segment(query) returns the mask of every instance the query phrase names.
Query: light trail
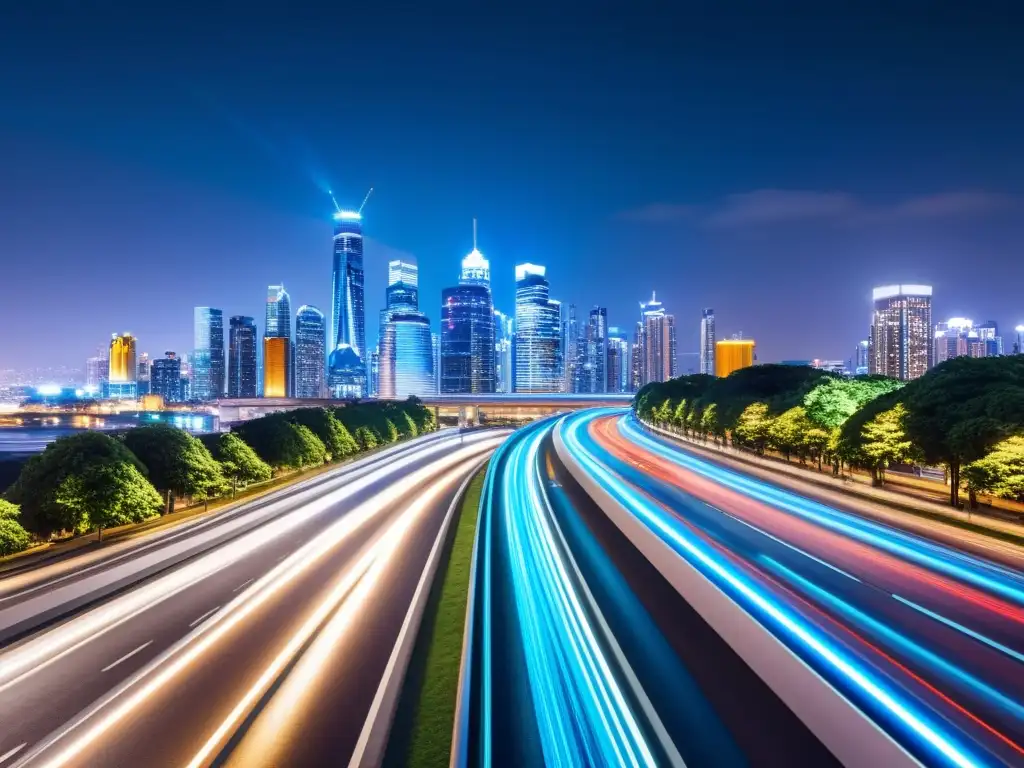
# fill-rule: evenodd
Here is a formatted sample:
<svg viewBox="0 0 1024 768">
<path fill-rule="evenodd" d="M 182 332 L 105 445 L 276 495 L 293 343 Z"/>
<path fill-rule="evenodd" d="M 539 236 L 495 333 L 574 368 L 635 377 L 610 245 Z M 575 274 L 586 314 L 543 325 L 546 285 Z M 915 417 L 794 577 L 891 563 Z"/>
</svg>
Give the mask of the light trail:
<svg viewBox="0 0 1024 768">
<path fill-rule="evenodd" d="M 432 463 L 398 479 L 339 519 L 272 569 L 229 603 L 213 620 L 201 624 L 181 640 L 34 748 L 19 764 L 62 766 L 79 757 L 114 727 L 170 686 L 206 653 L 227 637 L 229 633 L 319 562 L 345 540 L 391 505 L 419 487 L 425 487 L 442 471 L 492 449 L 500 439 L 492 435 L 485 440 L 474 440 L 454 452 L 444 445 L 444 453 Z M 329 599 L 321 603 L 309 616 L 299 632 L 292 636 L 273 664 L 264 671 L 258 683 L 243 696 L 193 761 L 209 755 L 215 744 L 223 741 L 229 722 L 236 722 L 255 699 L 257 686 L 265 688 L 287 650 L 292 656 L 304 643 L 297 638 L 319 626 L 332 610 L 356 585 L 393 539 L 382 536 L 333 585 Z M 404 466 L 396 462 L 387 466 L 388 473 Z M 202 559 L 218 558 L 219 550 Z"/>
</svg>

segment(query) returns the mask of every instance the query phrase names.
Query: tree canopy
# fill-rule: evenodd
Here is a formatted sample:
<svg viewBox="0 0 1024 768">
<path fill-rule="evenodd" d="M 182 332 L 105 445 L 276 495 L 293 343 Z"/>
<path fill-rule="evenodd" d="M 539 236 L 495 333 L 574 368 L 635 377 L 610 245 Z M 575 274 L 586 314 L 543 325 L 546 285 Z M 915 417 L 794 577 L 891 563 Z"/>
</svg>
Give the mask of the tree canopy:
<svg viewBox="0 0 1024 768">
<path fill-rule="evenodd" d="M 316 435 L 324 445 L 332 460 L 338 461 L 357 453 L 358 445 L 345 425 L 338 420 L 333 412 L 324 408 L 300 408 L 280 415 L 293 423 L 305 426 Z"/>
<path fill-rule="evenodd" d="M 201 441 L 184 431 L 168 424 L 148 424 L 128 431 L 124 437 L 125 444 L 147 468 L 150 480 L 159 491 L 170 491 L 177 496 L 203 498 L 216 494 L 224 489 L 225 483 L 221 468 Z"/>
<path fill-rule="evenodd" d="M 57 488 L 55 498 L 56 504 L 67 511 L 77 522 L 74 530 L 80 534 L 96 527 L 100 529 L 144 521 L 159 514 L 163 506 L 160 495 L 135 466 L 126 462 L 96 464 L 81 472 L 66 476 Z"/>
<path fill-rule="evenodd" d="M 1024 496 L 1024 436 L 1013 436 L 995 445 L 992 451 L 985 456 L 966 465 L 962 471 L 971 493 L 985 493 L 1004 498 L 1021 500 Z"/>
<path fill-rule="evenodd" d="M 19 522 L 20 510 L 18 506 L 4 499 L 0 499 L 0 556 L 10 555 L 22 551 L 28 547 L 31 541 L 31 536 Z"/>
<path fill-rule="evenodd" d="M 236 435 L 251 446 L 261 459 L 271 466 L 278 468 L 300 468 L 324 463 L 327 456 L 327 450 L 323 442 L 305 425 L 294 423 L 287 419 L 287 414 L 272 414 L 272 415 L 240 424 L 233 428 Z"/>
<path fill-rule="evenodd" d="M 903 385 L 900 381 L 880 376 L 862 376 L 851 379 L 829 378 L 822 381 L 804 396 L 803 404 L 808 418 L 820 427 L 829 430 L 841 427 L 849 418 L 867 403 L 879 396 L 899 389 Z"/>
<path fill-rule="evenodd" d="M 272 477 L 272 469 L 267 463 L 260 459 L 256 452 L 235 433 L 221 433 L 213 436 L 211 452 L 215 459 L 219 461 L 225 476 L 243 484 L 268 480 Z"/>
<path fill-rule="evenodd" d="M 121 441 L 102 432 L 88 431 L 60 438 L 47 446 L 45 450 L 28 461 L 16 482 L 7 492 L 7 498 L 21 507 L 23 526 L 45 538 L 55 531 L 81 531 L 83 523 L 81 509 L 58 502 L 58 492 L 69 476 L 83 479 L 85 475 L 99 467 L 109 467 L 113 476 L 124 477 L 130 473 L 118 471 L 121 465 L 131 466 L 137 471 L 131 475 L 134 482 L 148 485 L 143 465 Z"/>
</svg>

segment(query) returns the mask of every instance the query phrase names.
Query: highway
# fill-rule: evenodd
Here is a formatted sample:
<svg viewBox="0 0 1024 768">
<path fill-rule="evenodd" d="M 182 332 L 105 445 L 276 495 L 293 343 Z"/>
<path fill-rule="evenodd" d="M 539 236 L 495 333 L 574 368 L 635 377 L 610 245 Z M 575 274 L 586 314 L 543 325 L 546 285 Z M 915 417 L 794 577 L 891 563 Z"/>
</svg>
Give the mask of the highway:
<svg viewBox="0 0 1024 768">
<path fill-rule="evenodd" d="M 841 509 L 801 496 L 769 482 L 724 467 L 651 432 L 621 410 L 606 409 L 567 416 L 556 429 L 559 452 L 593 496 L 659 568 L 800 719 L 846 764 L 1024 765 L 1024 579 L 1019 571 L 855 513 L 855 503 Z"/>
<path fill-rule="evenodd" d="M 17 575 L 0 602 L 0 630 L 8 639 L 0 657 L 0 766 L 125 765 L 163 766 L 360 764 L 371 759 L 375 736 L 389 717 L 387 691 L 401 675 L 399 642 L 408 635 L 413 598 L 424 593 L 426 563 L 436 561 L 438 536 L 461 484 L 506 435 L 484 431 L 425 438 L 244 507 L 89 557 L 86 561 L 64 560 Z"/>
<path fill-rule="evenodd" d="M 551 439 L 561 421 L 548 419 L 517 431 L 494 455 L 485 485 L 472 595 L 471 626 L 457 731 L 456 765 L 488 766 L 559 765 L 672 765 L 676 766 L 837 765 L 835 759 L 603 514 L 561 463 Z"/>
</svg>

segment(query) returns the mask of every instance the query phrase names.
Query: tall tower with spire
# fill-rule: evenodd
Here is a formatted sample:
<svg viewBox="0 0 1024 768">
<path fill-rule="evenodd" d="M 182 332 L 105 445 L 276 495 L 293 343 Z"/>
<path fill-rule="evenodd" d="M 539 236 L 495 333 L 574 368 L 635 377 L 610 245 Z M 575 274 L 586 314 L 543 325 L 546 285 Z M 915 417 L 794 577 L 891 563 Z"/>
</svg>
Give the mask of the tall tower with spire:
<svg viewBox="0 0 1024 768">
<path fill-rule="evenodd" d="M 332 353 L 344 346 L 347 368 L 354 370 L 359 367 L 352 362 L 355 357 L 365 367 L 368 360 L 365 335 L 364 264 L 363 260 L 362 205 L 358 211 L 342 210 L 334 200 L 336 210 L 334 214 L 332 299 L 329 346 Z M 344 391 L 353 396 L 360 397 L 365 396 L 365 371 L 360 384 L 353 382 Z"/>
<path fill-rule="evenodd" d="M 477 222 L 473 219 L 473 249 L 462 261 L 459 284 L 442 292 L 442 313 L 440 347 L 440 392 L 445 393 L 493 393 L 495 389 L 495 334 L 493 302 L 490 289 L 490 273 L 489 262 L 477 248 Z"/>
<path fill-rule="evenodd" d="M 641 303 L 641 320 L 643 328 L 643 355 L 642 366 L 644 383 L 667 381 L 676 375 L 676 339 L 674 317 L 666 312 L 663 304 L 656 299 L 656 294 L 652 290 L 652 297 L 649 302 Z"/>
</svg>

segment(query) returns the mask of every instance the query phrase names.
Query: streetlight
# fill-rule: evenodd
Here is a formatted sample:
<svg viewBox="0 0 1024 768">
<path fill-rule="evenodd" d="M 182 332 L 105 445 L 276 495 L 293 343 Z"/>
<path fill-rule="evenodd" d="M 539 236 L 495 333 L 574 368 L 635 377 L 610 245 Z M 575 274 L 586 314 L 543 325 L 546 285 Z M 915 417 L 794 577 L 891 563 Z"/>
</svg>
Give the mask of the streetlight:
<svg viewBox="0 0 1024 768">
<path fill-rule="evenodd" d="M 1024 324 L 1018 324 L 1015 328 L 1017 335 L 1017 340 L 1015 350 L 1015 354 L 1020 354 L 1024 353 L 1024 349 L 1022 349 L 1021 340 L 1022 342 L 1022 334 L 1024 334 Z"/>
</svg>

